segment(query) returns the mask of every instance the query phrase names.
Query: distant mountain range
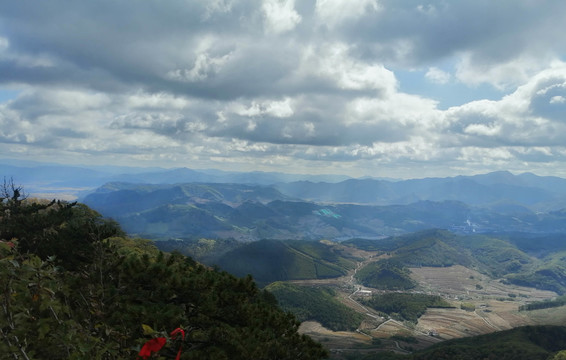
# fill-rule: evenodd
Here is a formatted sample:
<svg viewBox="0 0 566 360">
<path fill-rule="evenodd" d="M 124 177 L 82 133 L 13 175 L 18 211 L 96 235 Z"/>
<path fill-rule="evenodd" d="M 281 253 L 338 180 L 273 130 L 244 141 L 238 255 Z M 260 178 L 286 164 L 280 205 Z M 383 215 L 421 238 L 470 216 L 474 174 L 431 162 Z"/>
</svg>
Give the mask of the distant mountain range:
<svg viewBox="0 0 566 360">
<path fill-rule="evenodd" d="M 433 228 L 448 229 L 457 233 L 515 232 L 536 233 L 555 233 L 566 232 L 566 211 L 535 212 L 526 205 L 516 202 L 512 205 L 483 207 L 453 200 L 437 201 L 418 201 L 414 203 L 401 205 L 375 205 L 343 203 L 327 204 L 293 198 L 271 186 L 200 183 L 162 185 L 120 183 L 109 183 L 86 196 L 82 201 L 104 215 L 115 218 L 127 232 L 153 239 L 190 238 L 206 237 L 219 238 L 232 238 L 242 241 L 251 241 L 263 239 L 324 239 L 339 240 L 357 237 L 376 238 Z"/>
<path fill-rule="evenodd" d="M 233 172 L 210 169 L 206 170 L 196 170 L 185 168 L 170 169 L 110 166 L 70 166 L 32 162 L 18 162 L 11 160 L 0 160 L 0 176 L 14 179 L 16 183 L 23 185 L 28 193 L 39 195 L 65 195 L 69 197 L 81 197 L 98 187 L 110 182 L 121 182 L 159 184 L 170 184 L 200 182 L 205 183 L 229 183 L 263 185 L 271 185 L 276 183 L 302 181 L 323 182 L 337 182 L 349 179 L 349 176 L 337 175 L 314 175 L 288 174 L 273 172 Z"/>
<path fill-rule="evenodd" d="M 320 175 L 315 176 L 257 172 L 244 173 L 209 170 L 109 167 L 81 167 L 34 163 L 0 162 L 0 175 L 11 178 L 33 196 L 68 198 L 75 197 L 107 216 L 115 218 L 129 232 L 155 239 L 198 237 L 233 238 L 245 241 L 267 238 L 278 239 L 345 239 L 355 237 L 373 238 L 399 234 L 431 228 L 443 228 L 459 233 L 516 231 L 514 232 L 554 233 L 566 231 L 566 180 L 556 177 L 543 177 L 528 173 L 516 175 L 503 171 L 480 175 L 405 180 L 369 179 L 352 179 L 344 176 Z"/>
<path fill-rule="evenodd" d="M 400 181 L 393 181 L 369 179 L 350 179 L 337 183 L 330 183 L 303 181 L 274 185 L 277 189 L 286 195 L 316 202 L 369 204 L 376 205 L 393 205 L 410 204 L 419 201 L 459 201 L 470 205 L 493 209 L 499 212 L 507 213 L 512 212 L 522 212 L 524 208 L 536 211 L 558 210 L 566 207 L 566 179 L 555 177 L 540 177 L 530 173 L 515 175 L 509 172 L 501 171 L 483 175 L 417 179 Z"/>
<path fill-rule="evenodd" d="M 69 166 L 28 162 L 19 163 L 12 160 L 0 160 L 0 176 L 14 179 L 18 184 L 22 184 L 29 193 L 69 194 L 80 197 L 109 182 L 123 182 L 143 184 L 223 183 L 272 186 L 283 194 L 291 198 L 315 202 L 378 205 L 404 205 L 422 201 L 442 201 L 451 200 L 463 202 L 470 205 L 493 209 L 498 212 L 519 212 L 524 208 L 535 211 L 544 212 L 566 208 L 566 179 L 555 177 L 543 177 L 528 173 L 516 175 L 506 171 L 494 172 L 481 175 L 403 180 L 366 178 L 354 179 L 341 175 L 306 175 L 269 172 L 229 172 L 217 170 L 197 170 L 185 168 L 170 169 L 108 166 Z"/>
</svg>

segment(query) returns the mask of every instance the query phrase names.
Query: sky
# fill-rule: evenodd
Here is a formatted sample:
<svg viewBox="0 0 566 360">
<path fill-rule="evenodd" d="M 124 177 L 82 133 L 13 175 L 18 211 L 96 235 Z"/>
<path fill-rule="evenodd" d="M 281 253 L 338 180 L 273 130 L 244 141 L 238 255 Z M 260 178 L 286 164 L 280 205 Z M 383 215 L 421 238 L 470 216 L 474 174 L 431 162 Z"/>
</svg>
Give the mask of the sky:
<svg viewBox="0 0 566 360">
<path fill-rule="evenodd" d="M 426 1 L 400 0 L 150 0 L 42 1 L 20 0 L 0 2 L 0 158 L 78 165 L 112 165 L 207 168 L 237 171 L 277 171 L 291 173 L 413 178 L 468 175 L 500 170 L 566 177 L 566 0 L 448 0 Z"/>
</svg>

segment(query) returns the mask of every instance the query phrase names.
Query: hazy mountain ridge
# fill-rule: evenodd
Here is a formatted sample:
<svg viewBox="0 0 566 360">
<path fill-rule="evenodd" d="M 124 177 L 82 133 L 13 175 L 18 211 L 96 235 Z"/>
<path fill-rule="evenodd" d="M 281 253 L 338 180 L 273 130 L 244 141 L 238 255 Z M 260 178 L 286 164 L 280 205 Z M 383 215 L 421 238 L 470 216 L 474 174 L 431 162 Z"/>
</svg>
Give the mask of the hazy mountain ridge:
<svg viewBox="0 0 566 360">
<path fill-rule="evenodd" d="M 334 182 L 342 181 L 350 177 L 342 175 L 323 175 L 289 174 L 274 172 L 263 172 L 259 171 L 249 172 L 222 171 L 213 169 L 197 170 L 186 168 L 177 168 L 173 169 L 118 166 L 79 166 L 52 164 L 28 161 L 5 160 L 0 160 L 0 174 L 13 179 L 19 184 L 23 185 L 29 193 L 38 194 L 57 194 L 78 197 L 84 197 L 91 191 L 107 183 L 118 182 L 161 184 L 190 183 L 194 182 L 209 183 L 234 183 L 264 185 L 271 185 L 276 183 L 297 181 L 302 180 Z"/>
<path fill-rule="evenodd" d="M 419 201 L 411 204 L 393 205 L 377 205 L 345 203 L 325 204 L 297 199 L 270 186 L 214 183 L 157 184 L 108 183 L 85 197 L 83 202 L 105 215 L 112 217 L 119 221 L 127 232 L 155 239 L 198 237 L 233 238 L 245 241 L 264 239 L 343 239 L 357 237 L 367 237 L 371 238 L 402 234 L 432 228 L 442 228 L 461 233 L 486 232 L 504 232 L 551 233 L 566 232 L 566 212 L 560 211 L 537 213 L 521 205 L 505 206 L 500 203 L 494 209 L 472 206 L 460 201 Z"/>
<path fill-rule="evenodd" d="M 197 170 L 186 168 L 169 169 L 110 166 L 71 166 L 30 162 L 17 162 L 0 159 L 0 173 L 13 179 L 30 193 L 66 194 L 83 197 L 91 191 L 108 183 L 125 182 L 137 184 L 225 183 L 272 186 L 289 197 L 316 202 L 365 204 L 372 205 L 405 205 L 420 201 L 439 201 L 452 200 L 505 212 L 520 212 L 527 208 L 533 211 L 555 211 L 566 207 L 566 179 L 549 176 L 539 176 L 529 173 L 515 175 L 506 171 L 501 171 L 478 175 L 403 180 L 364 178 L 354 179 L 341 175 L 321 175 L 289 174 L 273 172 L 233 172 L 210 169 L 206 170 Z"/>
<path fill-rule="evenodd" d="M 317 202 L 344 203 L 354 203 L 380 205 L 391 205 L 408 204 L 420 201 L 460 201 L 470 205 L 479 206 L 486 208 L 496 208 L 504 205 L 518 209 L 525 207 L 535 211 L 557 210 L 566 207 L 566 179 L 555 177 L 541 177 L 528 173 L 514 175 L 508 172 L 495 172 L 483 175 L 450 177 L 444 178 L 430 178 L 392 181 L 369 179 L 351 179 L 336 183 L 316 183 L 305 181 L 274 185 L 278 190 L 287 195 Z"/>
</svg>

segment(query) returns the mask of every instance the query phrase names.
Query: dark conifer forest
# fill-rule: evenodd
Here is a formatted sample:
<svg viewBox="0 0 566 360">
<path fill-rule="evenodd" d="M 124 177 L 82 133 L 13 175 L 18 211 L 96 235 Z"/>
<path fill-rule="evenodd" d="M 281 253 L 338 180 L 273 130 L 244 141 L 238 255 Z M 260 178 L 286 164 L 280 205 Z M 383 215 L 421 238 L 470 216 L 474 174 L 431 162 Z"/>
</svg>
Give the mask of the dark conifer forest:
<svg viewBox="0 0 566 360">
<path fill-rule="evenodd" d="M 318 344 L 297 332 L 299 323 L 294 316 L 281 310 L 273 296 L 257 287 L 251 277 L 237 278 L 225 272 L 212 270 L 179 253 L 161 253 L 147 240 L 128 238 L 115 222 L 102 218 L 100 214 L 81 204 L 56 201 L 38 201 L 27 199 L 21 188 L 5 182 L 0 207 L 0 354 L 3 359 L 130 359 L 149 357 L 191 359 L 319 359 L 327 357 L 327 352 Z"/>
</svg>

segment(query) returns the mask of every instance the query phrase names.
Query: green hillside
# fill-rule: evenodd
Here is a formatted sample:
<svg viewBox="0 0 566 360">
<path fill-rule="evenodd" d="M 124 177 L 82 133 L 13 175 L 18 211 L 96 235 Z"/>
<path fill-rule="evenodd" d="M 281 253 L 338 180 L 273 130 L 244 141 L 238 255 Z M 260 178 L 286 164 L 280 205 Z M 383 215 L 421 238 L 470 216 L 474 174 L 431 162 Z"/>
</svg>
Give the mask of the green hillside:
<svg viewBox="0 0 566 360">
<path fill-rule="evenodd" d="M 223 269 L 237 276 L 244 276 L 250 273 L 259 284 L 268 284 L 275 281 L 328 278 L 343 276 L 348 270 L 355 267 L 355 261 L 343 257 L 328 244 L 320 242 L 265 240 L 260 240 L 237 248 L 227 253 L 219 259 L 217 265 Z"/>
<path fill-rule="evenodd" d="M 357 329 L 363 319 L 362 315 L 341 303 L 335 298 L 336 294 L 331 288 L 303 286 L 281 282 L 275 282 L 264 288 L 274 295 L 278 301 L 279 305 L 285 310 L 293 313 L 299 321 L 303 321 L 312 320 L 320 322 L 325 327 L 335 331 L 352 331 Z"/>
<path fill-rule="evenodd" d="M 414 288 L 417 284 L 410 277 L 410 271 L 399 263 L 394 261 L 382 260 L 382 261 L 370 263 L 356 272 L 355 277 L 359 282 L 368 287 L 386 290 L 405 290 Z"/>
<path fill-rule="evenodd" d="M 211 266 L 217 263 L 219 258 L 226 253 L 238 247 L 242 246 L 242 243 L 232 239 L 189 238 L 189 239 L 164 240 L 154 242 L 154 245 L 159 249 L 165 252 L 171 252 L 176 251 L 182 254 L 190 257 L 201 263 Z"/>
<path fill-rule="evenodd" d="M 126 238 L 116 223 L 104 219 L 86 206 L 73 203 L 23 201 L 16 193 L 0 202 L 0 277 L 2 281 L 0 327 L 0 357 L 14 359 L 136 359 L 143 344 L 166 343 L 158 358 L 174 358 L 178 349 L 182 348 L 182 360 L 205 359 L 321 359 L 328 355 L 319 344 L 297 333 L 299 323 L 292 315 L 281 310 L 272 295 L 258 289 L 251 277 L 237 278 L 225 272 L 213 271 L 178 253 L 168 254 L 160 252 L 147 241 Z"/>
<path fill-rule="evenodd" d="M 393 256 L 388 260 L 371 263 L 357 272 L 356 278 L 366 286 L 384 289 L 403 289 L 412 288 L 406 268 L 425 266 L 442 267 L 456 265 L 466 266 L 495 278 L 503 278 L 510 283 L 554 291 L 564 295 L 566 291 L 566 252 L 548 252 L 550 247 L 560 248 L 555 236 L 542 244 L 543 251 L 537 254 L 550 254 L 541 258 L 534 257 L 536 244 L 528 243 L 522 234 L 517 241 L 512 235 L 459 235 L 443 230 L 428 230 L 380 240 L 367 240 L 355 239 L 341 244 L 368 249 L 386 251 Z M 519 249 L 517 243 L 524 249 L 529 249 L 530 254 Z M 534 242 L 537 238 L 531 238 Z"/>
<path fill-rule="evenodd" d="M 402 355 L 390 353 L 381 353 L 357 356 L 355 360 L 487 360 L 553 360 L 563 359 L 563 357 L 554 357 L 566 347 L 566 326 L 527 326 L 468 338 L 456 339 L 442 342 L 424 350 L 408 355 Z"/>
<path fill-rule="evenodd" d="M 364 304 L 376 310 L 387 314 L 397 319 L 410 321 L 416 323 L 419 317 L 424 314 L 427 308 L 446 308 L 453 307 L 439 296 L 421 294 L 407 293 L 385 293 L 374 295 L 369 299 L 363 301 Z"/>
<path fill-rule="evenodd" d="M 547 256 L 540 260 L 529 270 L 525 272 L 517 274 L 512 274 L 507 277 L 508 281 L 515 284 L 534 287 L 542 289 L 552 290 L 560 294 L 566 294 L 566 252 L 558 252 Z"/>
</svg>

